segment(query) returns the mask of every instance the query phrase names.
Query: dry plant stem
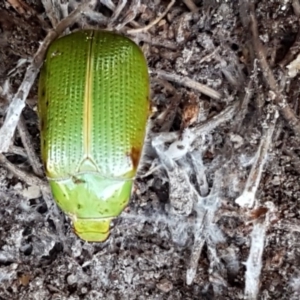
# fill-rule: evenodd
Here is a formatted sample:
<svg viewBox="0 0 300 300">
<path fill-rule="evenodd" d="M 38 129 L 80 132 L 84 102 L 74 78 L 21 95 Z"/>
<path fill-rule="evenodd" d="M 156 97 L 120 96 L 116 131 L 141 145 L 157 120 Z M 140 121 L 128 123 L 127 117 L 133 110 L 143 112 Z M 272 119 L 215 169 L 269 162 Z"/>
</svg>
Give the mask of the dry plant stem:
<svg viewBox="0 0 300 300">
<path fill-rule="evenodd" d="M 111 0 L 100 0 L 100 2 L 112 11 L 114 11 L 116 6 L 115 5 Z"/>
<path fill-rule="evenodd" d="M 114 24 L 114 22 L 119 16 L 126 5 L 127 4 L 127 0 L 120 0 L 118 3 L 117 7 L 114 9 L 113 14 L 110 20 L 110 24 L 108 25 L 112 25 L 113 22 Z"/>
<path fill-rule="evenodd" d="M 242 121 L 243 121 L 248 110 L 248 106 L 251 98 L 252 98 L 254 90 L 253 89 L 253 81 L 251 78 L 246 88 L 245 89 L 245 96 L 241 104 L 240 108 L 236 121 L 238 128 L 237 132 L 238 131 L 240 131 L 242 125 Z"/>
<path fill-rule="evenodd" d="M 90 24 L 89 28 L 95 28 L 97 30 L 99 29 L 99 25 L 103 25 L 106 26 L 106 23 L 107 25 L 109 19 L 102 14 L 101 13 L 90 10 L 84 12 L 81 14 L 88 18 L 92 21 L 97 23 L 97 25 L 95 26 L 91 26 Z"/>
<path fill-rule="evenodd" d="M 237 125 L 237 132 L 239 132 L 241 128 L 242 124 L 242 120 L 243 121 L 248 110 L 248 106 L 251 98 L 252 98 L 254 90 L 253 87 L 253 81 L 255 77 L 256 79 L 257 73 L 257 64 L 255 59 L 254 64 L 254 68 L 248 84 L 246 88 L 245 89 L 245 95 L 242 101 L 240 106 L 239 111 L 235 120 L 235 122 Z"/>
<path fill-rule="evenodd" d="M 58 24 L 60 18 L 59 15 L 59 11 L 58 4 L 55 0 L 54 4 L 52 0 L 42 0 L 42 3 L 44 7 L 46 14 L 50 21 L 53 28 Z"/>
<path fill-rule="evenodd" d="M 160 70 L 151 70 L 150 73 L 155 74 L 159 77 L 170 81 L 175 82 L 187 87 L 192 88 L 212 98 L 217 100 L 221 99 L 221 94 L 213 89 L 207 86 L 197 82 L 189 78 L 164 71 Z"/>
<path fill-rule="evenodd" d="M 24 119 L 21 115 L 18 125 L 18 131 L 25 149 L 26 150 L 28 159 L 32 167 L 35 174 L 39 177 L 43 177 L 42 164 L 41 166 L 39 158 L 35 153 L 35 151 L 33 147 L 33 143 L 30 135 L 26 127 L 26 124 Z"/>
<path fill-rule="evenodd" d="M 9 148 L 12 139 L 16 128 L 22 111 L 25 105 L 25 101 L 27 97 L 42 64 L 47 49 L 51 42 L 57 37 L 68 27 L 75 23 L 78 17 L 84 10 L 88 10 L 90 6 L 94 7 L 96 0 L 85 1 L 66 18 L 59 23 L 54 29 L 49 32 L 43 42 L 40 46 L 33 59 L 31 63 L 28 67 L 25 74 L 24 78 L 17 92 L 13 98 L 9 106 L 4 123 L 0 131 L 0 138 L 1 142 L 0 149 L 0 153 L 6 152 Z"/>
<path fill-rule="evenodd" d="M 191 12 L 196 13 L 200 10 L 199 9 L 195 4 L 193 1 L 194 0 L 183 0 L 183 1 L 187 7 L 188 7 Z"/>
<path fill-rule="evenodd" d="M 69 14 L 68 10 L 69 8 L 69 1 L 61 0 L 59 0 L 59 10 L 61 13 L 61 17 L 62 15 L 61 19 L 62 19 L 66 18 Z M 70 31 L 68 27 L 65 32 L 65 34 L 68 34 Z M 77 7 L 75 6 L 73 9 L 74 9 Z"/>
<path fill-rule="evenodd" d="M 300 5 L 299 0 L 293 0 L 292 5 L 295 15 L 299 18 L 300 18 Z"/>
<path fill-rule="evenodd" d="M 271 91 L 275 93 L 275 102 L 278 106 L 283 117 L 284 117 L 288 124 L 297 136 L 300 136 L 300 122 L 297 117 L 295 113 L 288 104 L 284 95 L 280 91 L 272 71 L 268 63 L 263 46 L 258 35 L 257 21 L 256 20 L 253 5 L 251 5 L 251 11 L 250 15 L 252 36 L 253 36 L 253 44 L 262 69 L 263 75 L 268 84 Z"/>
<path fill-rule="evenodd" d="M 278 116 L 276 111 L 273 120 L 270 121 L 272 122 L 268 122 L 268 127 L 265 131 L 261 139 L 260 144 L 258 149 L 249 175 L 242 195 L 237 198 L 235 202 L 241 206 L 244 207 L 252 208 L 255 202 L 256 193 L 258 189 L 261 177 L 263 172 L 264 166 L 267 160 L 268 150 L 270 149 L 272 142 L 272 138 L 276 124 Z"/>
<path fill-rule="evenodd" d="M 264 244 L 266 236 L 267 224 L 267 220 L 262 224 L 258 222 L 254 224 L 253 229 L 251 235 L 251 242 L 250 253 L 247 260 L 246 265 L 247 270 L 245 276 L 245 299 L 252 300 L 257 299 L 259 294 L 260 281 L 260 277 L 262 266 L 262 259 L 264 247 Z"/>
<path fill-rule="evenodd" d="M 30 174 L 19 169 L 13 164 L 2 154 L 0 154 L 0 160 L 1 164 L 3 164 L 5 168 L 7 168 L 12 174 L 20 179 L 26 183 L 26 184 L 31 185 L 41 186 L 45 185 L 45 182 L 39 178 Z"/>
<path fill-rule="evenodd" d="M 148 30 L 159 22 L 163 19 L 174 4 L 176 0 L 171 0 L 165 11 L 158 17 L 153 21 L 146 26 L 141 28 L 128 30 L 127 33 L 130 34 L 136 34 L 136 33 L 144 31 L 148 31 Z"/>
<path fill-rule="evenodd" d="M 24 149 L 24 148 L 12 145 L 12 147 L 11 145 L 8 151 L 8 153 L 19 155 L 23 157 L 27 157 L 27 154 L 25 150 Z"/>
<path fill-rule="evenodd" d="M 122 24 L 118 24 L 116 27 L 117 30 L 121 30 L 127 23 L 130 23 L 132 26 L 137 27 L 134 25 L 136 25 L 134 21 L 133 21 L 135 18 L 137 14 L 140 7 L 140 0 L 133 0 L 121 23 Z"/>
</svg>

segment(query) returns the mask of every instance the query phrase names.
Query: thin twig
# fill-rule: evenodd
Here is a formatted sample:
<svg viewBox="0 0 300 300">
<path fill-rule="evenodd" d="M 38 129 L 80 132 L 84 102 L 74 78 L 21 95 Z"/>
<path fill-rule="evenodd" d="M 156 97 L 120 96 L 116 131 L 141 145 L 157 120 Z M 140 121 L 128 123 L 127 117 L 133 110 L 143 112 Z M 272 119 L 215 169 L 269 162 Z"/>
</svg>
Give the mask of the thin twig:
<svg viewBox="0 0 300 300">
<path fill-rule="evenodd" d="M 53 28 L 57 25 L 60 19 L 60 13 L 58 4 L 55 0 L 54 2 L 50 0 L 42 0 L 42 3 L 44 7 L 45 11 L 46 14 L 50 21 Z"/>
<path fill-rule="evenodd" d="M 183 1 L 187 7 L 188 7 L 191 12 L 196 13 L 200 10 L 199 9 L 195 4 L 193 1 L 194 0 L 183 0 Z"/>
<path fill-rule="evenodd" d="M 234 122 L 237 124 L 237 132 L 239 132 L 241 128 L 242 124 L 243 121 L 246 115 L 248 110 L 248 106 L 250 101 L 252 97 L 254 92 L 253 85 L 253 81 L 257 76 L 257 60 L 255 60 L 254 63 L 254 67 L 247 86 L 245 89 L 245 95 L 241 103 L 238 113 Z"/>
<path fill-rule="evenodd" d="M 10 145 L 10 149 L 9 147 L 8 153 L 13 154 L 19 155 L 23 157 L 27 157 L 27 154 L 23 147 L 20 147 L 13 145 L 11 147 Z"/>
<path fill-rule="evenodd" d="M 291 108 L 287 102 L 285 96 L 281 93 L 274 76 L 272 71 L 269 65 L 266 57 L 264 48 L 262 44 L 258 35 L 258 30 L 257 23 L 254 10 L 254 5 L 250 5 L 250 14 L 251 28 L 253 39 L 253 45 L 260 63 L 264 78 L 272 91 L 275 95 L 274 101 L 279 106 L 280 112 L 296 135 L 300 137 L 300 122 L 297 117 L 295 113 Z"/>
<path fill-rule="evenodd" d="M 41 164 L 38 156 L 37 156 L 33 147 L 33 143 L 29 133 L 27 129 L 25 121 L 23 117 L 24 116 L 21 116 L 18 125 L 18 131 L 22 141 L 24 147 L 27 153 L 27 156 L 31 166 L 32 166 L 34 172 L 37 176 L 42 177 L 43 177 L 42 165 Z"/>
<path fill-rule="evenodd" d="M 114 11 L 116 6 L 115 5 L 111 0 L 100 0 L 100 2 L 112 11 Z"/>
<path fill-rule="evenodd" d="M 140 0 L 133 0 L 131 3 L 131 4 L 124 17 L 122 18 L 121 23 L 116 26 L 116 30 L 120 30 L 124 27 L 129 23 L 135 27 L 135 22 L 133 21 L 135 18 L 139 10 L 140 6 Z"/>
<path fill-rule="evenodd" d="M 99 29 L 99 25 L 101 25 L 106 26 L 108 22 L 109 18 L 108 18 L 101 13 L 94 11 L 90 10 L 86 10 L 88 11 L 82 12 L 82 14 L 83 16 L 90 19 L 91 21 L 96 22 L 97 26 L 96 24 L 95 29 Z M 94 26 L 90 25 L 89 24 L 89 28 L 91 28 Z"/>
<path fill-rule="evenodd" d="M 114 10 L 109 22 L 109 27 L 111 26 L 120 15 L 127 3 L 127 0 L 123 0 L 119 1 L 119 2 L 117 6 Z"/>
<path fill-rule="evenodd" d="M 43 186 L 47 184 L 42 180 L 41 179 L 26 172 L 21 170 L 18 168 L 7 159 L 4 155 L 0 153 L 0 161 L 3 166 L 7 169 L 15 176 L 23 181 L 27 184 L 30 185 L 34 185 L 42 187 Z"/>
<path fill-rule="evenodd" d="M 9 148 L 12 139 L 20 117 L 22 111 L 25 105 L 25 101 L 33 84 L 36 77 L 43 62 L 44 57 L 48 47 L 53 40 L 57 37 L 68 27 L 75 23 L 79 15 L 85 10 L 90 9 L 90 7 L 94 7 L 96 0 L 86 0 L 66 18 L 59 23 L 54 29 L 49 32 L 43 42 L 40 46 L 33 59 L 31 63 L 28 67 L 25 74 L 24 78 L 18 90 L 9 106 L 4 123 L 0 131 L 0 138 L 1 142 L 0 149 L 0 153 L 6 152 Z"/>
<path fill-rule="evenodd" d="M 139 32 L 146 31 L 148 30 L 159 22 L 160 22 L 161 19 L 163 19 L 174 4 L 176 0 L 171 0 L 171 1 L 164 12 L 158 17 L 153 21 L 146 26 L 141 28 L 133 29 L 127 31 L 128 34 L 135 34 Z"/>
<path fill-rule="evenodd" d="M 167 80 L 175 82 L 187 87 L 192 88 L 214 99 L 219 100 L 221 99 L 221 94 L 213 89 L 207 86 L 197 82 L 189 78 L 164 71 L 160 70 L 150 70 L 150 73 L 157 75 L 157 76 Z"/>
</svg>

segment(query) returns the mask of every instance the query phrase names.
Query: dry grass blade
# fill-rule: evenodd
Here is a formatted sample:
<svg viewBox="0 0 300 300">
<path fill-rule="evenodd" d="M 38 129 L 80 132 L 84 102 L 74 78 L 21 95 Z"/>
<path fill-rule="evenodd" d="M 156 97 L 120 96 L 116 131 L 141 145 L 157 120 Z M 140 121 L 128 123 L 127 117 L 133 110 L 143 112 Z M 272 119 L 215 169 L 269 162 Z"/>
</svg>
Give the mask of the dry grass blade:
<svg viewBox="0 0 300 300">
<path fill-rule="evenodd" d="M 8 152 L 9 153 L 19 155 L 23 157 L 27 157 L 27 154 L 23 147 L 20 147 L 12 145 L 9 149 Z"/>
<path fill-rule="evenodd" d="M 183 0 L 183 1 L 188 8 L 189 8 L 191 12 L 196 13 L 200 10 L 199 9 L 195 4 L 193 1 L 194 0 Z"/>
<path fill-rule="evenodd" d="M 28 159 L 32 167 L 34 172 L 37 176 L 42 177 L 43 175 L 42 166 L 40 163 L 39 157 L 36 155 L 32 140 L 30 135 L 27 129 L 25 121 L 23 117 L 21 115 L 18 125 L 18 131 L 22 141 L 23 145 L 26 150 Z"/>
<path fill-rule="evenodd" d="M 140 6 L 140 0 L 133 0 L 129 8 L 126 13 L 122 19 L 121 23 L 116 26 L 116 31 L 120 30 L 124 27 L 129 23 L 135 27 L 137 27 L 134 21 L 135 18 L 139 10 Z"/>
<path fill-rule="evenodd" d="M 36 185 L 41 187 L 45 185 L 45 182 L 39 178 L 30 174 L 19 169 L 13 164 L 2 154 L 0 154 L 0 161 L 4 166 L 7 169 L 15 176 L 25 182 L 26 184 L 31 185 Z"/>
<path fill-rule="evenodd" d="M 51 23 L 52 27 L 55 27 L 58 23 L 60 19 L 60 14 L 59 7 L 57 2 L 53 2 L 50 0 L 42 0 L 42 3 L 45 9 L 46 14 L 48 17 Z"/>
<path fill-rule="evenodd" d="M 127 31 L 128 34 L 135 34 L 140 32 L 149 30 L 152 27 L 158 23 L 163 19 L 171 8 L 175 3 L 176 0 L 171 0 L 171 1 L 164 12 L 158 17 L 153 21 L 146 26 L 141 28 L 133 29 Z"/>
<path fill-rule="evenodd" d="M 213 89 L 207 86 L 197 82 L 189 78 L 164 71 L 160 70 L 152 70 L 151 72 L 161 78 L 164 79 L 181 84 L 184 86 L 195 89 L 196 90 L 214 99 L 219 100 L 221 99 L 221 94 Z"/>
<path fill-rule="evenodd" d="M 123 10 L 127 3 L 127 0 L 123 0 L 119 1 L 119 2 L 117 6 L 114 10 L 112 17 L 110 19 L 110 24 L 112 24 L 119 16 Z"/>
<path fill-rule="evenodd" d="M 100 2 L 112 11 L 114 11 L 116 6 L 115 5 L 111 0 L 100 0 Z"/>
<path fill-rule="evenodd" d="M 245 89 L 245 95 L 242 101 L 238 112 L 236 118 L 234 122 L 237 124 L 238 130 L 236 131 L 239 131 L 240 130 L 243 123 L 243 121 L 248 111 L 248 106 L 251 99 L 253 95 L 254 91 L 253 82 L 255 77 L 256 79 L 257 75 L 257 60 L 255 60 L 254 63 L 254 67 L 252 73 L 252 75 Z"/>
<path fill-rule="evenodd" d="M 54 29 L 49 32 L 43 42 L 40 46 L 33 59 L 31 63 L 28 67 L 25 74 L 24 78 L 17 92 L 14 96 L 9 106 L 4 123 L 0 130 L 0 139 L 2 142 L 0 146 L 0 153 L 6 152 L 9 148 L 12 139 L 20 117 L 22 111 L 25 105 L 25 101 L 36 77 L 43 62 L 44 57 L 48 47 L 53 40 L 63 32 L 66 28 L 70 26 L 75 22 L 82 11 L 87 10 L 91 7 L 93 8 L 96 2 L 95 0 L 87 0 L 80 5 L 66 18 L 59 23 Z"/>
</svg>

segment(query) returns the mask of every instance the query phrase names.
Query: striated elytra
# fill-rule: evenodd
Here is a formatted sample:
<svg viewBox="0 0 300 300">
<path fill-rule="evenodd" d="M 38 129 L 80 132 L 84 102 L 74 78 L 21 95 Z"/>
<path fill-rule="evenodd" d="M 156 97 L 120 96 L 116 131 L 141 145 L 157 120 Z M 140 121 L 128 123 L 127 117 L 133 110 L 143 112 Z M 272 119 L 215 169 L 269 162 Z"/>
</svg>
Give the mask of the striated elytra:
<svg viewBox="0 0 300 300">
<path fill-rule="evenodd" d="M 46 174 L 55 200 L 61 210 L 71 218 L 76 233 L 82 240 L 102 242 L 109 236 L 110 221 L 119 215 L 129 202 L 134 178 L 136 174 L 143 146 L 149 109 L 149 78 L 146 60 L 140 48 L 128 38 L 111 32 L 90 30 L 81 30 L 58 39 L 49 46 L 44 65 L 40 73 L 38 110 L 41 130 L 41 152 Z"/>
</svg>

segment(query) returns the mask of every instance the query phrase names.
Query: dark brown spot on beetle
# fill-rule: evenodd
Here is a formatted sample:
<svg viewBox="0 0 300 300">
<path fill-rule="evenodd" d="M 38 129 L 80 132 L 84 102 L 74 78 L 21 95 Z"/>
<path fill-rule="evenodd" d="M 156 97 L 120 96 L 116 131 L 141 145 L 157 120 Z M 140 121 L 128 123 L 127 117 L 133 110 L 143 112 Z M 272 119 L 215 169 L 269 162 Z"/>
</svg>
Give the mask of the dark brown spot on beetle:
<svg viewBox="0 0 300 300">
<path fill-rule="evenodd" d="M 130 156 L 134 169 L 137 169 L 139 163 L 141 152 L 141 148 L 136 147 L 132 147 L 131 150 L 131 152 L 127 155 Z"/>
<path fill-rule="evenodd" d="M 74 176 L 70 177 L 72 178 L 73 183 L 77 185 L 85 183 L 85 181 Z"/>
<path fill-rule="evenodd" d="M 44 98 L 46 91 L 45 93 L 45 88 L 43 88 L 42 91 L 42 95 Z"/>
</svg>

